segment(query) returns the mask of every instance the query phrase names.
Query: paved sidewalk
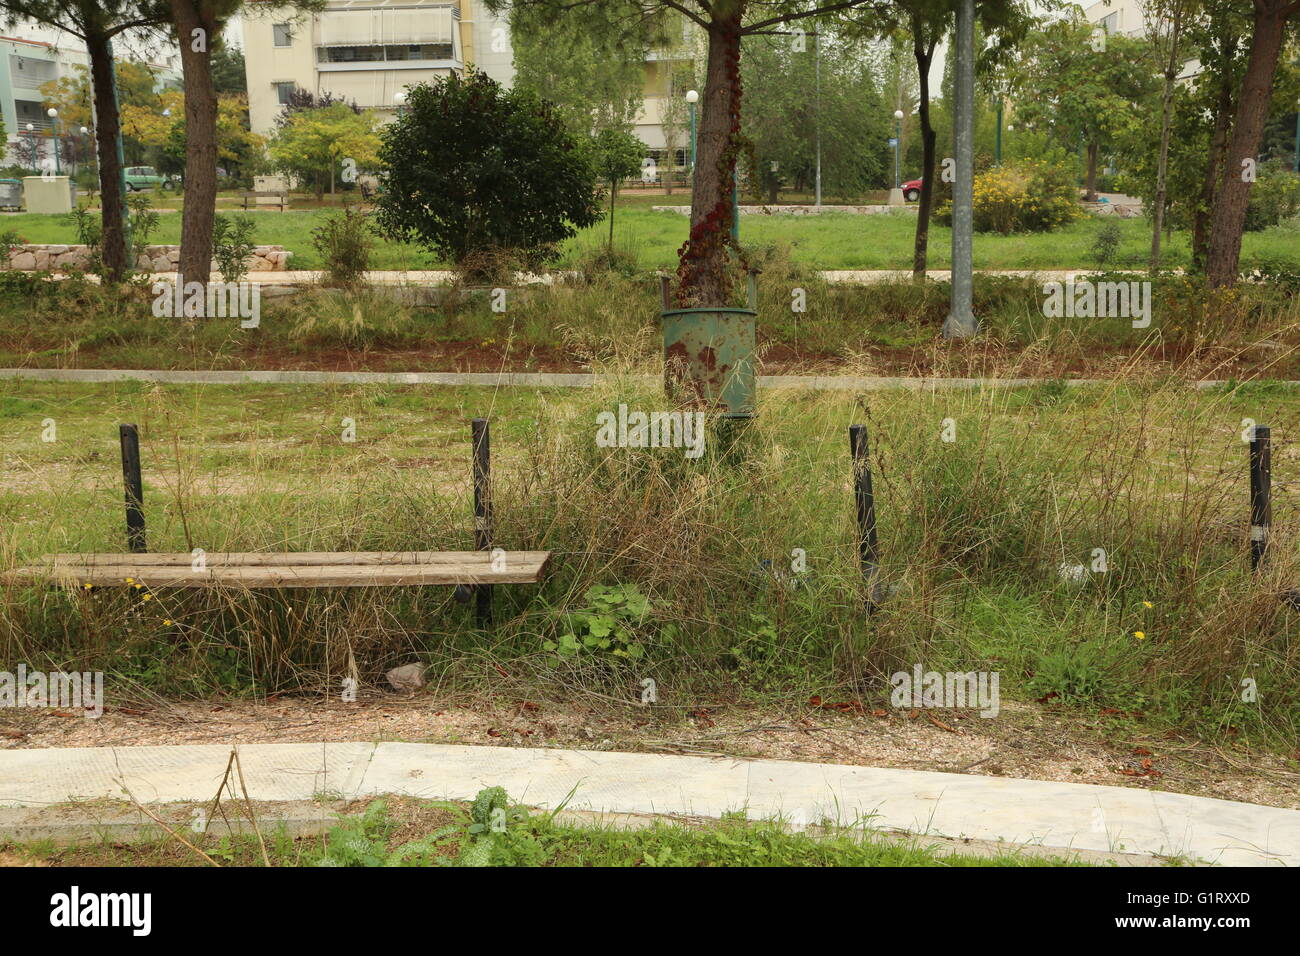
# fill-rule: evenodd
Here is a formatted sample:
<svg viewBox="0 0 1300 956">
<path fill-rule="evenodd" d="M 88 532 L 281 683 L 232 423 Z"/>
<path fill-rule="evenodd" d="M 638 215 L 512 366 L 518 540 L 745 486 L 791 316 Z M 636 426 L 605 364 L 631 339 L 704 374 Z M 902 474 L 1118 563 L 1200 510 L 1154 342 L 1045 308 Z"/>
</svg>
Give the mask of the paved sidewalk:
<svg viewBox="0 0 1300 956">
<path fill-rule="evenodd" d="M 294 801 L 393 794 L 433 799 L 469 799 L 486 786 L 503 786 L 515 801 L 553 809 L 571 796 L 569 808 L 609 814 L 661 814 L 718 817 L 729 811 L 745 810 L 750 818 L 780 817 L 794 826 L 868 821 L 878 829 L 988 842 L 1001 841 L 1056 849 L 1168 856 L 1216 864 L 1300 866 L 1300 811 L 1139 789 L 854 766 L 572 750 L 391 743 L 324 743 L 320 744 L 252 744 L 238 748 L 250 795 L 255 801 Z M 73 801 L 132 797 L 143 804 L 212 800 L 230 756 L 227 745 L 0 750 L 0 807 L 52 806 Z"/>
</svg>

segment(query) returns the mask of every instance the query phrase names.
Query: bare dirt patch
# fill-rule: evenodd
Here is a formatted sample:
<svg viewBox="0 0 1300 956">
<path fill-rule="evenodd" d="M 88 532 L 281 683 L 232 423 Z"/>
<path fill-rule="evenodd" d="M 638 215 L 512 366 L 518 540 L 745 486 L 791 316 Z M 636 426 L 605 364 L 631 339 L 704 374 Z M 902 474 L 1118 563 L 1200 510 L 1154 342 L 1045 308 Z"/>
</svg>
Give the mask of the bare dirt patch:
<svg viewBox="0 0 1300 956">
<path fill-rule="evenodd" d="M 9 710 L 0 723 L 0 748 L 92 747 L 376 740 L 495 746 L 549 747 L 792 760 L 973 774 L 1157 789 L 1300 810 L 1300 766 L 1297 761 L 1262 752 L 1242 743 L 1208 743 L 1170 733 L 1154 735 L 1117 716 L 1058 710 L 1049 705 L 1005 702 L 998 719 L 982 719 L 974 711 L 834 711 L 798 703 L 788 707 L 714 704 L 689 709 L 616 706 L 599 698 L 566 702 L 495 697 L 453 701 L 430 696 L 371 695 L 351 704 L 314 697 L 274 697 L 262 702 L 226 700 L 109 707 L 97 721 L 54 710 Z"/>
</svg>

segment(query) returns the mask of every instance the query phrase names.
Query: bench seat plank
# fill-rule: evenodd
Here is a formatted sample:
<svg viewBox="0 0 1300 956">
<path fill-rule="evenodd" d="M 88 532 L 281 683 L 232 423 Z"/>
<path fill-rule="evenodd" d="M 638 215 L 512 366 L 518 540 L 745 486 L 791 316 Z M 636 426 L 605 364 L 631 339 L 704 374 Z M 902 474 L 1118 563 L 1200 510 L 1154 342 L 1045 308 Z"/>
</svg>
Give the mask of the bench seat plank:
<svg viewBox="0 0 1300 956">
<path fill-rule="evenodd" d="M 441 551 L 365 552 L 351 551 L 347 552 L 205 552 L 204 559 L 207 567 L 222 566 L 270 567 L 299 565 L 328 566 L 407 564 L 471 564 L 490 561 L 490 552 L 472 551 Z M 60 566 L 91 566 L 98 565 L 162 567 L 167 566 L 189 567 L 194 559 L 190 553 L 147 553 L 64 553 L 45 555 L 40 561 Z M 506 552 L 507 560 L 536 560 L 550 552 Z"/>
<path fill-rule="evenodd" d="M 127 578 L 148 588 L 199 587 L 222 587 L 245 589 L 363 587 L 534 583 L 539 581 L 550 558 L 550 552 L 506 552 L 503 570 L 492 569 L 490 552 L 449 552 L 418 562 L 400 562 L 394 559 L 412 553 L 323 553 L 334 561 L 314 561 L 323 554 L 256 554 L 264 563 L 251 563 L 252 554 L 237 555 L 245 561 L 214 561 L 210 554 L 203 570 L 192 570 L 190 555 L 82 555 L 95 560 L 77 564 L 71 555 L 51 555 L 43 565 L 16 568 L 0 577 L 15 583 L 58 583 L 76 586 L 126 586 Z M 165 557 L 166 562 L 148 563 L 142 559 Z M 110 564 L 112 558 L 132 560 Z M 344 562 L 339 556 L 345 554 L 352 559 Z"/>
</svg>

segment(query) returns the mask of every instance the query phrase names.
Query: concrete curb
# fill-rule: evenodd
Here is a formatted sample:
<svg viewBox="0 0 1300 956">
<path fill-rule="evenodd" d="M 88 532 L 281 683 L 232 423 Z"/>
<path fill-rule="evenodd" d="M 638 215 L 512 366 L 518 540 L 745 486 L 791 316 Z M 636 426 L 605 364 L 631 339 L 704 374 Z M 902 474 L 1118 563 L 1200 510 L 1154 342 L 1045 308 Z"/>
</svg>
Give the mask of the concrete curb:
<svg viewBox="0 0 1300 956">
<path fill-rule="evenodd" d="M 331 801 L 390 794 L 429 799 L 470 799 L 485 786 L 503 786 L 519 802 L 543 808 L 561 806 L 592 813 L 715 817 L 742 810 L 752 819 L 779 817 L 794 828 L 829 822 L 980 844 L 1023 845 L 1048 850 L 1164 857 L 1223 865 L 1300 865 L 1300 811 L 1138 789 L 855 766 L 572 750 L 392 743 L 327 743 L 323 744 L 251 744 L 238 748 L 250 795 L 254 801 Z M 0 808 L 55 807 L 73 801 L 133 799 L 146 804 L 210 801 L 221 781 L 230 747 L 204 746 L 0 750 Z"/>
</svg>

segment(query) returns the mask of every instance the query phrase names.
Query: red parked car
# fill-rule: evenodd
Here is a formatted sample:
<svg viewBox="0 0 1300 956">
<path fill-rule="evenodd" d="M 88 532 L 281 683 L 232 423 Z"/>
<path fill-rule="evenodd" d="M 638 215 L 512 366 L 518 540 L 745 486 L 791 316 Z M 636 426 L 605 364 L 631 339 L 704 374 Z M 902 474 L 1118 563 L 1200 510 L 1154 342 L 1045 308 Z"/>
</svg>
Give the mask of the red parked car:
<svg viewBox="0 0 1300 956">
<path fill-rule="evenodd" d="M 919 200 L 923 182 L 923 179 L 917 179 L 903 183 L 901 187 L 905 201 L 915 201 Z"/>
</svg>

